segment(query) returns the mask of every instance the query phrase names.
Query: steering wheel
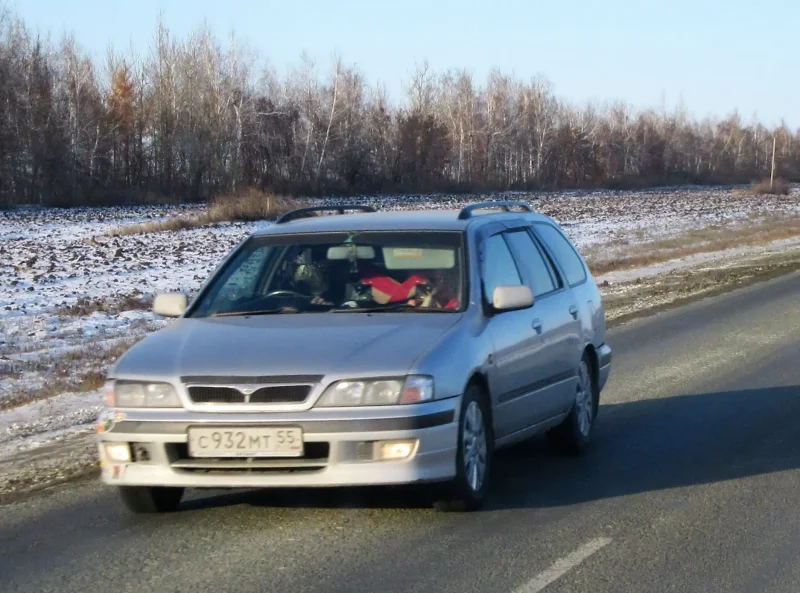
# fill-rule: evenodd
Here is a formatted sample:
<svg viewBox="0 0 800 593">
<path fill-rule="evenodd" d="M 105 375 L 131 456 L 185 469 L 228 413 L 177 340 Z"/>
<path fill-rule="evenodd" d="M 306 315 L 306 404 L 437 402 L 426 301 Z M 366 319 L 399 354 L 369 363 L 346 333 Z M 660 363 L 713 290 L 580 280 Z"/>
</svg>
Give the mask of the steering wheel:
<svg viewBox="0 0 800 593">
<path fill-rule="evenodd" d="M 306 299 L 311 299 L 312 297 L 303 294 L 295 291 L 289 290 L 275 290 L 265 295 L 265 299 L 274 296 L 292 296 L 301 298 Z"/>
</svg>

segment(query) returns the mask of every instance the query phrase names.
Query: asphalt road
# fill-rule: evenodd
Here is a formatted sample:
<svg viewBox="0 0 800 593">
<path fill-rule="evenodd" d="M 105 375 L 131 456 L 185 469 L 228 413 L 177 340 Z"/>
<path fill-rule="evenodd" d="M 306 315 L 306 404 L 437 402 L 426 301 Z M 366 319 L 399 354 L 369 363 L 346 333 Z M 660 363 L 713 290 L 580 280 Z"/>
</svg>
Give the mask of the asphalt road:
<svg viewBox="0 0 800 593">
<path fill-rule="evenodd" d="M 795 592 L 800 591 L 800 429 L 800 274 L 615 328 L 609 339 L 615 351 L 614 371 L 603 398 L 593 450 L 586 458 L 563 458 L 538 439 L 498 455 L 492 500 L 484 511 L 472 514 L 440 514 L 426 508 L 414 490 L 193 493 L 179 514 L 149 517 L 130 516 L 107 489 L 93 480 L 62 486 L 0 508 L 0 591 L 226 592 L 249 593 L 268 591 L 295 593 L 310 591 L 507 593 L 564 592 Z"/>
</svg>

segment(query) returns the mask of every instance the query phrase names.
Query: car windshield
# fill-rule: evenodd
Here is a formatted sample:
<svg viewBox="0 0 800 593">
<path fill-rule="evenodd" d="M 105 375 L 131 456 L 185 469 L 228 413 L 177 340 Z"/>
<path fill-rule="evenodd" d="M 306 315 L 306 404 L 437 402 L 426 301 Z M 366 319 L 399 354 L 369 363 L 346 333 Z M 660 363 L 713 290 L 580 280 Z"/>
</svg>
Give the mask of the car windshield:
<svg viewBox="0 0 800 593">
<path fill-rule="evenodd" d="M 463 240 L 460 232 L 398 231 L 272 235 L 251 237 L 218 272 L 200 296 L 188 317 L 316 313 L 323 312 L 352 313 L 367 312 L 450 313 L 463 310 L 465 293 Z"/>
</svg>

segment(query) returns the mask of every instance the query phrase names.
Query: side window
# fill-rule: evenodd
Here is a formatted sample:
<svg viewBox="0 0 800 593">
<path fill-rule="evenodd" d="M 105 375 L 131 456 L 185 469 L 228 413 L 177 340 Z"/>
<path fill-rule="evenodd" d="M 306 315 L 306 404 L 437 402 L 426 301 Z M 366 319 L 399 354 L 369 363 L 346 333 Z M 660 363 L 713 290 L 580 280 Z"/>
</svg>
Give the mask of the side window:
<svg viewBox="0 0 800 593">
<path fill-rule="evenodd" d="M 484 292 L 487 299 L 491 300 L 495 287 L 509 285 L 520 285 L 522 282 L 514 260 L 509 248 L 501 234 L 490 236 L 485 242 L 484 247 L 483 276 Z"/>
<path fill-rule="evenodd" d="M 506 237 L 517 255 L 517 260 L 520 266 L 525 272 L 526 277 L 530 280 L 531 289 L 535 297 L 554 291 L 557 287 L 548 263 L 531 236 L 526 230 L 507 233 Z"/>
<path fill-rule="evenodd" d="M 253 250 L 247 253 L 236 269 L 226 278 L 219 290 L 216 298 L 221 298 L 229 301 L 254 296 L 264 263 L 273 247 L 265 246 Z"/>
<path fill-rule="evenodd" d="M 586 279 L 586 271 L 575 249 L 562 233 L 552 225 L 540 223 L 536 223 L 535 226 L 537 232 L 553 254 L 563 271 L 568 285 L 574 285 L 581 282 Z"/>
</svg>

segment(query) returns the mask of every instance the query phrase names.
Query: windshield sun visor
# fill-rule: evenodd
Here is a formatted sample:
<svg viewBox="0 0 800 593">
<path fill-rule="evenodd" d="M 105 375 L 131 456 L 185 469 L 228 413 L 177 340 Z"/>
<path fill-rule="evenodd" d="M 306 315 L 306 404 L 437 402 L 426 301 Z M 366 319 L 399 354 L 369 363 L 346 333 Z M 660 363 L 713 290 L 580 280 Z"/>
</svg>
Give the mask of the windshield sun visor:
<svg viewBox="0 0 800 593">
<path fill-rule="evenodd" d="M 400 270 L 451 269 L 455 266 L 456 260 L 455 250 L 451 248 L 405 247 L 383 247 L 382 249 L 385 265 L 388 270 Z"/>
</svg>

